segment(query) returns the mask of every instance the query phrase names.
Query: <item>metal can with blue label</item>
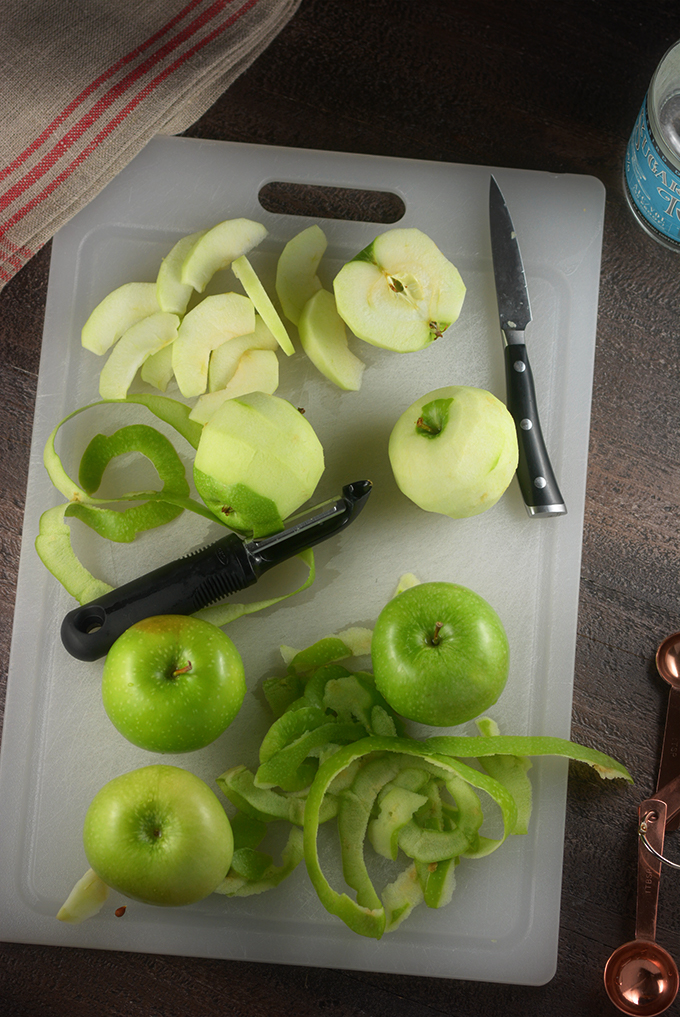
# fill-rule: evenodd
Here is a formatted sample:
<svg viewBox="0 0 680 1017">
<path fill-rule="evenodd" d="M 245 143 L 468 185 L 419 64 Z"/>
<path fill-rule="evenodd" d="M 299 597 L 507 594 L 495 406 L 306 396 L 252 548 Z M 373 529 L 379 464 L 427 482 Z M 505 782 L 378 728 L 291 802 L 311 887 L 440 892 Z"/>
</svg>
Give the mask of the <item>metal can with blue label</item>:
<svg viewBox="0 0 680 1017">
<path fill-rule="evenodd" d="M 666 247 L 680 251 L 680 41 L 669 49 L 657 67 L 630 138 L 626 152 L 624 167 L 624 188 L 630 208 L 645 231 Z"/>
</svg>

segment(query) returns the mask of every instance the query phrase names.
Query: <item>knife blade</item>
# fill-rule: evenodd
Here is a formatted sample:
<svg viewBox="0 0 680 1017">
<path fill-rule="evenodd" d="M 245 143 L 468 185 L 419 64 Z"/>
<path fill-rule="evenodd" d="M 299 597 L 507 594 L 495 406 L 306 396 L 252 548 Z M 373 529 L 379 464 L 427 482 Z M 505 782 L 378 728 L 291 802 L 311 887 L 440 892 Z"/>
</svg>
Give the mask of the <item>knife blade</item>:
<svg viewBox="0 0 680 1017">
<path fill-rule="evenodd" d="M 500 188 L 492 174 L 489 195 L 489 215 L 492 255 L 500 325 L 504 347 L 507 405 L 516 425 L 519 449 L 518 482 L 529 517 L 565 515 L 567 509 L 554 473 L 542 433 L 532 371 L 525 342 L 525 331 L 532 318 L 529 296 L 520 248 L 508 208 Z"/>
<path fill-rule="evenodd" d="M 247 541 L 232 532 L 206 547 L 164 565 L 68 613 L 62 621 L 61 637 L 66 650 L 77 659 L 91 662 L 105 655 L 119 636 L 134 623 L 153 616 L 167 614 L 190 614 L 254 584 L 269 569 L 337 533 L 355 519 L 364 506 L 373 487 L 368 480 L 345 485 L 339 498 L 320 504 L 293 518 L 285 529 L 270 536 Z"/>
</svg>

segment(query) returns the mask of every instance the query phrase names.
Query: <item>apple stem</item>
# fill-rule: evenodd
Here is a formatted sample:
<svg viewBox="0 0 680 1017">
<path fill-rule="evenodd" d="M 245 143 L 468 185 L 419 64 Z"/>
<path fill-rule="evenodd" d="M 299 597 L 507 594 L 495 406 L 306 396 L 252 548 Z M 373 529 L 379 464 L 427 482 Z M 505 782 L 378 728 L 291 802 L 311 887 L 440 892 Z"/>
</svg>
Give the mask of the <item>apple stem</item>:
<svg viewBox="0 0 680 1017">
<path fill-rule="evenodd" d="M 441 338 L 443 334 L 443 332 L 440 328 L 437 322 L 433 321 L 429 321 L 429 326 L 434 335 L 435 340 Z"/>
<path fill-rule="evenodd" d="M 422 415 L 416 420 L 416 429 L 420 431 L 425 431 L 431 434 L 436 434 L 440 433 L 439 429 L 433 427 L 426 423 Z"/>
<path fill-rule="evenodd" d="M 188 673 L 192 668 L 192 662 L 188 661 L 186 665 L 173 671 L 172 676 L 170 677 L 174 678 L 182 674 Z"/>
<path fill-rule="evenodd" d="M 439 633 L 444 623 L 442 622 L 436 622 L 435 625 L 434 634 L 431 641 L 432 645 L 438 645 L 440 641 L 439 637 Z"/>
</svg>

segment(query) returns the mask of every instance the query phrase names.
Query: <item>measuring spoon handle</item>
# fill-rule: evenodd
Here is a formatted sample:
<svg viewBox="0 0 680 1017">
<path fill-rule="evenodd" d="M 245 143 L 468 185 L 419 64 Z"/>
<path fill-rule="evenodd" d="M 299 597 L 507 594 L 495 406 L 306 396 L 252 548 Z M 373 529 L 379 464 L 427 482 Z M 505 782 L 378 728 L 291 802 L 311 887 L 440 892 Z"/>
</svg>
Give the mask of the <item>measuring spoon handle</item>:
<svg viewBox="0 0 680 1017">
<path fill-rule="evenodd" d="M 661 757 L 656 788 L 657 792 L 668 784 L 680 774 L 680 690 L 670 687 L 662 747 Z M 668 831 L 676 830 L 680 825 L 680 813 L 674 818 L 670 820 L 667 827 Z"/>
<path fill-rule="evenodd" d="M 638 858 L 636 924 L 635 938 L 641 940 L 655 941 L 659 895 L 659 888 L 662 862 L 645 845 L 639 836 L 638 841 Z M 666 803 L 657 799 L 648 799 L 640 804 L 638 811 L 639 830 L 643 831 L 648 844 L 661 855 L 663 851 L 667 813 Z"/>
</svg>

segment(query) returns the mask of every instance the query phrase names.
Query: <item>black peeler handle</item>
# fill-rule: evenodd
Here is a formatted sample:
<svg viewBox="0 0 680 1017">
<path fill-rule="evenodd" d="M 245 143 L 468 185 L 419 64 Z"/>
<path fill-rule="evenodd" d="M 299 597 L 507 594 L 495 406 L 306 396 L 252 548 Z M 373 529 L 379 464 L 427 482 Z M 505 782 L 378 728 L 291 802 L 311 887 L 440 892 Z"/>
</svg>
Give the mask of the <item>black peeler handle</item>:
<svg viewBox="0 0 680 1017">
<path fill-rule="evenodd" d="M 245 543 L 233 532 L 207 547 L 165 565 L 108 593 L 94 601 L 75 609 L 65 616 L 61 628 L 62 642 L 69 653 L 80 660 L 93 661 L 105 655 L 116 640 L 130 626 L 144 618 L 166 614 L 191 614 L 226 596 L 254 584 L 258 578 L 248 557 Z"/>
<path fill-rule="evenodd" d="M 66 650 L 79 660 L 94 661 L 105 655 L 119 636 L 132 625 L 145 618 L 167 614 L 190 614 L 252 585 L 269 569 L 337 533 L 355 518 L 363 507 L 372 489 L 371 481 L 358 481 L 343 487 L 341 498 L 317 506 L 293 520 L 287 528 L 278 533 L 246 543 L 238 535 L 231 533 L 208 546 L 171 562 L 124 585 L 87 604 L 77 607 L 66 615 L 61 625 L 61 638 Z"/>
</svg>

